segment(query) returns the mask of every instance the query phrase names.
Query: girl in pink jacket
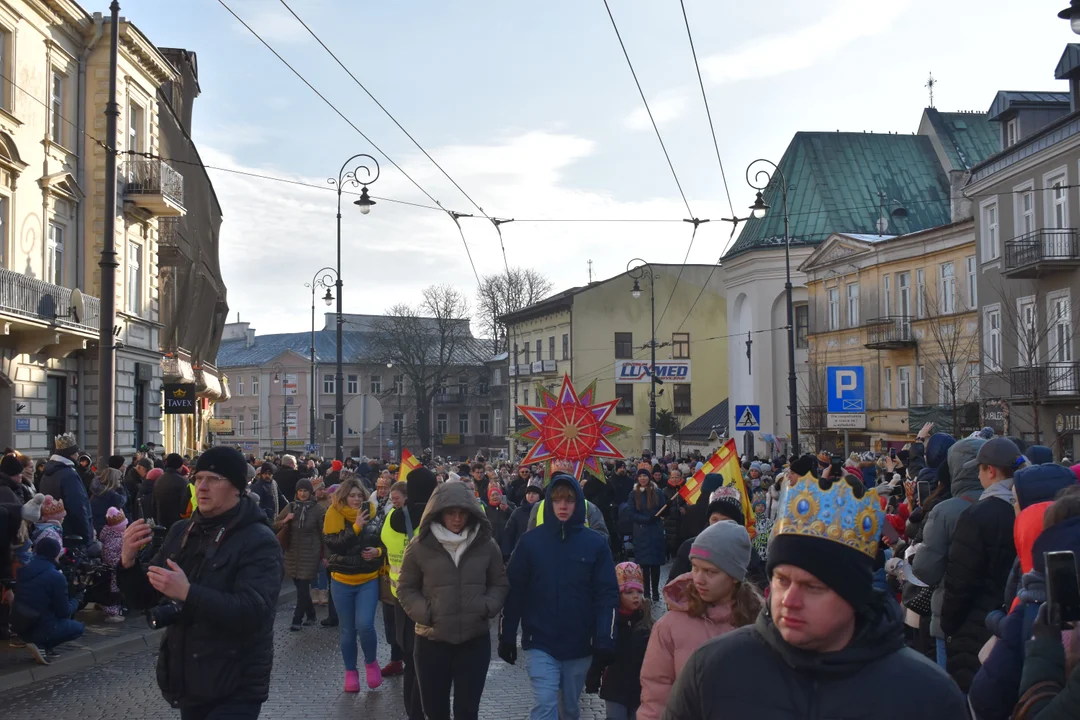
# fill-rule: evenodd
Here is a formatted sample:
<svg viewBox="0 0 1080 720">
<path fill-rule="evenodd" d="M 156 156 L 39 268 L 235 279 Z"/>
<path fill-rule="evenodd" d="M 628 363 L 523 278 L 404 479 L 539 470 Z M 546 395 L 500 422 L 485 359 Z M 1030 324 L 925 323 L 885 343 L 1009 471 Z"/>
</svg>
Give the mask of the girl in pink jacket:
<svg viewBox="0 0 1080 720">
<path fill-rule="evenodd" d="M 692 571 L 670 581 L 662 590 L 669 610 L 656 624 L 652 630 L 641 671 L 642 701 L 635 720 L 660 720 L 677 675 L 695 650 L 709 640 L 737 628 L 754 622 L 763 604 L 763 599 L 754 584 L 744 581 L 750 557 L 751 543 L 745 527 L 729 520 L 716 523 L 705 530 L 694 540 L 690 553 Z"/>
</svg>

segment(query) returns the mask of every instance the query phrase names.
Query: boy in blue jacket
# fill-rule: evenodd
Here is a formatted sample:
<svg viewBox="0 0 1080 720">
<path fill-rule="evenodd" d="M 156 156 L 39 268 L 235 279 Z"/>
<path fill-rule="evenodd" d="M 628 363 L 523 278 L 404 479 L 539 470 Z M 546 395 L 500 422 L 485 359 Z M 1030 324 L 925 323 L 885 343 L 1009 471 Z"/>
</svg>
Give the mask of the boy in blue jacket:
<svg viewBox="0 0 1080 720">
<path fill-rule="evenodd" d="M 56 563 L 61 551 L 60 544 L 52 536 L 46 535 L 38 540 L 34 548 L 34 555 L 27 564 L 18 570 L 15 603 L 37 613 L 38 618 L 29 629 L 24 629 L 19 635 L 27 644 L 27 649 L 39 664 L 48 664 L 45 656 L 56 646 L 82 637 L 85 627 L 84 623 L 71 619 L 78 609 L 80 602 L 79 596 L 69 598 L 67 582 Z"/>
<path fill-rule="evenodd" d="M 556 472 L 547 490 L 543 523 L 522 535 L 506 569 L 511 588 L 505 605 L 498 652 L 503 660 L 513 665 L 517 657 L 517 632 L 519 621 L 522 627 L 522 646 L 526 654 L 534 701 L 529 720 L 557 720 L 561 698 L 562 718 L 578 720 L 580 698 L 590 666 L 604 668 L 613 658 L 619 592 L 613 560 L 605 537 L 585 526 L 585 497 L 574 476 Z"/>
</svg>

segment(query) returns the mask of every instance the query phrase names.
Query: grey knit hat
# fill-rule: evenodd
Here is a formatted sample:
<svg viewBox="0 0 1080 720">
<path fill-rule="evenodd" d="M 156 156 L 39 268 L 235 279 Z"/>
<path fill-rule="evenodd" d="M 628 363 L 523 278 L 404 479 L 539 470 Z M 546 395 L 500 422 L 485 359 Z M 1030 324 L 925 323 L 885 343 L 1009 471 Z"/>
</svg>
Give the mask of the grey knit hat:
<svg viewBox="0 0 1080 720">
<path fill-rule="evenodd" d="M 714 524 L 702 531 L 694 540 L 689 555 L 691 559 L 698 558 L 714 565 L 737 581 L 744 581 L 750 559 L 751 547 L 750 539 L 745 528 L 731 520 L 726 520 Z"/>
</svg>

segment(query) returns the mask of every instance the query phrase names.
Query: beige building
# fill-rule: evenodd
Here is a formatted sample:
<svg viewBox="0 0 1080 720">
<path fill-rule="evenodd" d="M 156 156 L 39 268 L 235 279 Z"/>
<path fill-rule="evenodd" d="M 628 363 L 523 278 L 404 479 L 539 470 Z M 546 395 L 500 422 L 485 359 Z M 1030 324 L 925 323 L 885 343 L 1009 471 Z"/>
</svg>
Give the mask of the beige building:
<svg viewBox="0 0 1080 720">
<path fill-rule="evenodd" d="M 625 272 L 607 280 L 570 289 L 502 318 L 508 329 L 510 417 L 515 417 L 519 430 L 525 420 L 514 411 L 513 404 L 535 404 L 537 382 L 556 391 L 564 374 L 569 374 L 579 391 L 596 379 L 598 400 L 620 399 L 612 420 L 630 428 L 613 442 L 623 455 L 637 455 L 650 445 L 650 281 L 648 273 L 637 281 L 639 296 L 633 297 L 634 279 Z M 664 383 L 656 385 L 656 411 L 667 411 L 684 427 L 728 398 L 726 298 L 720 271 L 709 265 L 654 264 L 656 329 L 656 374 Z M 657 450 L 678 450 L 678 431 L 670 431 L 667 438 L 658 433 Z M 528 450 L 521 443 L 516 452 Z"/>
<path fill-rule="evenodd" d="M 809 404 L 800 409 L 800 430 L 814 442 L 806 447 L 835 450 L 842 447 L 843 430 L 828 427 L 826 367 L 832 366 L 863 366 L 866 396 L 865 422 L 849 428 L 849 451 L 880 450 L 908 442 L 924 420 L 934 420 L 938 430 L 957 434 L 979 428 L 979 348 L 974 223 L 971 219 L 900 236 L 834 234 L 815 250 L 798 269 L 806 274 L 809 303 L 809 345 L 806 378 Z"/>
</svg>

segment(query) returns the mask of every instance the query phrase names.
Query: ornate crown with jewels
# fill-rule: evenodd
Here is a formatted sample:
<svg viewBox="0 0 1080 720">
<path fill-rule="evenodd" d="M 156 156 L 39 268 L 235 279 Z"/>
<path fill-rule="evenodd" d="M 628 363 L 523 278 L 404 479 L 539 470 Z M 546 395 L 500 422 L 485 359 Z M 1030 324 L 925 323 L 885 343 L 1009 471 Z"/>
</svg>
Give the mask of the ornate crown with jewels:
<svg viewBox="0 0 1080 720">
<path fill-rule="evenodd" d="M 859 551 L 872 558 L 876 556 L 882 531 L 884 516 L 877 491 L 872 489 L 865 491 L 861 498 L 856 497 L 853 487 L 845 480 L 834 481 L 829 480 L 821 481 L 830 486 L 824 491 L 817 479 L 808 474 L 802 477 L 793 477 L 783 483 L 779 500 L 779 514 L 771 535 L 796 535 L 830 540 Z"/>
</svg>

